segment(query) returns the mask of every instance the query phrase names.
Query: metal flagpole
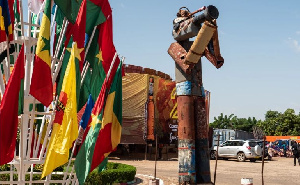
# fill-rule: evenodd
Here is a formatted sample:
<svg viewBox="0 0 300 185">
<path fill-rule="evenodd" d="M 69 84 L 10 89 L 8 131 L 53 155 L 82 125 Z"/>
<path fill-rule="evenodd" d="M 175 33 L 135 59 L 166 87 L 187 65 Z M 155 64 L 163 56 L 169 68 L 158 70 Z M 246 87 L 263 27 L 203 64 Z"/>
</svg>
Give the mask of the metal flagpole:
<svg viewBox="0 0 300 185">
<path fill-rule="evenodd" d="M 97 26 L 95 26 L 92 33 L 87 46 L 85 53 L 84 60 L 85 58 L 85 63 L 81 76 L 81 87 L 82 85 L 86 75 L 86 71 L 87 71 L 90 65 L 90 63 L 86 60 L 86 56 L 88 52 L 92 41 L 96 30 Z"/>
<path fill-rule="evenodd" d="M 0 70 L 0 92 L 2 95 L 3 96 L 5 91 L 5 87 L 4 83 L 3 78 L 2 70 Z"/>
<path fill-rule="evenodd" d="M 8 36 L 7 38 L 7 49 L 6 47 L 7 55 L 7 62 L 6 60 L 7 64 L 7 76 L 6 79 L 7 77 L 7 81 L 8 83 L 8 79 L 10 78 L 10 59 L 9 48 L 10 44 Z"/>
<path fill-rule="evenodd" d="M 61 46 L 63 38 L 64 33 L 65 34 L 67 26 L 68 26 L 68 21 L 65 16 L 63 23 L 63 27 L 62 31 L 63 30 L 60 34 L 57 45 L 55 50 L 53 60 L 52 58 L 51 69 L 51 74 L 53 74 L 54 69 L 56 62 L 55 58 L 56 59 L 59 52 L 59 50 Z"/>
</svg>

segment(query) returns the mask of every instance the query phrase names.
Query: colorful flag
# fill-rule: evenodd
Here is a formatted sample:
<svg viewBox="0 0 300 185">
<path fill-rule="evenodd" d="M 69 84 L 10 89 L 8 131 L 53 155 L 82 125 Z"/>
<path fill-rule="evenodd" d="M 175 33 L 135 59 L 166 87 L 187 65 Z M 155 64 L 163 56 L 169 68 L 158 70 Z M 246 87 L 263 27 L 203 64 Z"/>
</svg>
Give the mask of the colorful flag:
<svg viewBox="0 0 300 185">
<path fill-rule="evenodd" d="M 95 4 L 89 0 L 87 0 L 87 10 L 88 14 L 86 15 L 88 20 L 86 26 L 86 33 L 90 35 L 92 33 L 94 26 L 98 25 L 102 23 L 106 20 L 104 15 L 102 11 L 101 10 L 100 3 Z M 74 24 L 76 20 L 81 2 L 83 1 L 81 0 L 54 0 L 54 1 L 69 21 Z M 96 2 L 99 1 L 107 1 L 108 3 L 108 0 L 95 0 Z"/>
<path fill-rule="evenodd" d="M 61 93 L 60 91 L 59 99 L 58 103 L 56 107 L 56 113 L 55 117 L 49 146 L 43 170 L 42 178 L 46 176 L 52 172 L 55 168 L 64 164 L 68 161 L 69 155 L 69 150 L 72 146 L 73 141 L 77 138 L 78 134 L 77 112 L 76 89 L 76 79 L 75 62 L 79 57 L 79 51 L 76 43 L 74 43 L 71 51 L 71 55 L 68 64 L 64 78 Z"/>
<path fill-rule="evenodd" d="M 83 48 L 80 54 L 79 66 L 80 72 L 81 72 L 83 68 L 84 54 L 84 48 L 85 36 L 86 18 L 86 0 L 83 0 L 80 7 L 76 21 L 73 27 L 73 42 L 76 42 L 79 49 Z"/>
<path fill-rule="evenodd" d="M 120 63 L 117 71 L 114 77 L 110 75 L 110 78 L 113 78 L 113 82 L 111 86 L 107 97 L 107 85 L 106 81 L 104 82 L 99 95 L 92 112 L 91 121 L 90 125 L 86 128 L 84 142 L 81 147 L 75 161 L 75 168 L 78 179 L 80 184 L 83 184 L 88 174 L 94 169 L 114 150 L 115 150 L 120 141 L 121 136 L 122 122 L 122 64 Z"/>
<path fill-rule="evenodd" d="M 1 102 L 0 109 L 0 165 L 5 164 L 13 160 L 14 154 L 17 135 L 18 119 L 18 104 L 19 92 L 21 84 L 21 81 L 24 77 L 24 63 L 25 59 L 24 54 L 24 46 L 23 46 L 16 61 L 15 65 L 9 80 L 4 94 Z"/>
<path fill-rule="evenodd" d="M 84 53 L 84 49 L 85 31 L 84 33 L 86 22 L 86 0 L 83 0 L 80 8 L 78 14 L 75 24 L 72 26 L 73 34 L 68 44 L 68 47 L 65 53 L 63 61 L 64 61 L 68 60 L 69 56 L 70 48 L 69 48 L 72 43 L 76 43 L 80 52 L 80 56 L 78 62 L 76 59 L 76 72 L 77 98 L 77 102 L 79 102 L 80 86 L 81 76 L 81 72 L 83 67 Z M 60 73 L 59 78 L 57 85 L 57 93 L 59 94 L 61 87 L 63 77 L 65 74 L 66 64 L 67 63 L 63 62 Z M 78 107 L 80 111 L 82 107 Z"/>
<path fill-rule="evenodd" d="M 13 34 L 11 18 L 9 4 L 8 5 L 8 0 L 1 0 L 0 3 L 0 20 L 1 18 L 0 27 L 0 42 L 7 41 L 7 36 L 11 42 L 12 39 L 13 41 Z"/>
<path fill-rule="evenodd" d="M 30 89 L 30 94 L 38 100 L 47 107 L 49 106 L 53 99 L 53 89 L 51 71 L 51 67 L 50 44 L 50 31 L 51 9 L 51 0 L 46 0 L 44 14 L 42 20 L 41 28 L 37 44 L 36 52 L 33 71 Z"/>
<path fill-rule="evenodd" d="M 80 122 L 80 126 L 84 129 L 86 128 L 91 115 L 91 113 L 95 103 L 94 102 L 91 95 L 89 95 L 89 96 L 85 110 Z"/>
<path fill-rule="evenodd" d="M 36 14 L 38 14 L 38 13 L 43 11 L 43 6 L 42 8 L 43 2 L 45 0 L 28 0 L 28 7 L 31 11 L 32 12 Z"/>
</svg>

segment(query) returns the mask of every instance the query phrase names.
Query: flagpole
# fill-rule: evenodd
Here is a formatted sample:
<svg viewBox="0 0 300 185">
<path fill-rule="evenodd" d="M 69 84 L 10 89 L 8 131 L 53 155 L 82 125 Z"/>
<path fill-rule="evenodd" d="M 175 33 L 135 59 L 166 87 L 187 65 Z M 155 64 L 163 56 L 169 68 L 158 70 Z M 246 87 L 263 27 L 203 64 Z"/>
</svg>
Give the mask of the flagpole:
<svg viewBox="0 0 300 185">
<path fill-rule="evenodd" d="M 110 76 L 110 74 L 114 65 L 115 61 L 117 57 L 117 52 L 115 52 L 115 54 L 113 58 L 113 60 L 110 66 L 108 73 L 106 77 L 106 80 L 107 82 Z"/>
<path fill-rule="evenodd" d="M 94 36 L 97 26 L 95 26 L 92 33 L 87 46 L 85 53 L 84 59 L 85 59 L 89 49 Z"/>
<path fill-rule="evenodd" d="M 5 78 L 9 79 L 10 77 L 10 60 L 9 47 L 10 45 L 9 38 L 7 35 L 7 49 L 6 47 L 7 55 L 7 70 L 8 68 L 7 73 L 8 76 Z M 8 83 L 8 80 L 7 81 Z"/>
<path fill-rule="evenodd" d="M 59 72 L 62 65 L 62 61 L 64 56 L 64 53 L 66 48 L 64 46 L 61 57 L 60 58 L 56 67 L 56 69 L 52 79 L 52 83 L 54 84 L 54 82 L 55 82 Z"/>
<path fill-rule="evenodd" d="M 86 60 L 86 56 L 88 52 L 92 41 L 96 30 L 97 26 L 94 26 L 94 28 L 88 43 L 87 47 L 85 51 L 85 55 L 84 58 L 85 62 L 83 70 L 81 74 L 81 87 L 83 83 L 86 75 L 86 73 L 90 65 L 90 63 Z"/>
<path fill-rule="evenodd" d="M 52 58 L 56 59 L 59 52 L 59 50 L 61 46 L 63 38 L 64 33 L 65 35 L 66 29 L 67 27 L 69 22 L 67 20 L 65 16 L 63 23 L 64 27 L 63 25 L 63 30 L 60 34 L 56 48 L 54 53 L 54 57 Z M 51 73 L 52 75 L 55 67 L 56 62 L 55 60 L 51 60 Z"/>
<path fill-rule="evenodd" d="M 4 83 L 3 78 L 2 70 L 0 70 L 0 91 L 2 95 L 3 98 L 3 96 L 5 91 L 5 87 Z"/>
</svg>

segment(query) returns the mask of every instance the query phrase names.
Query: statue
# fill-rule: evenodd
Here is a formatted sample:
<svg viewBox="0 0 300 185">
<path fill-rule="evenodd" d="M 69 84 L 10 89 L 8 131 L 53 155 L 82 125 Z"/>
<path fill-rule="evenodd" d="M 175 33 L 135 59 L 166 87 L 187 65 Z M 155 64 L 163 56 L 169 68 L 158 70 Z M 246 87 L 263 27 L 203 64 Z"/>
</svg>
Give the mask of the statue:
<svg viewBox="0 0 300 185">
<path fill-rule="evenodd" d="M 168 52 L 175 62 L 175 75 L 178 110 L 178 150 L 179 172 L 179 184 L 184 184 L 188 182 L 189 184 L 206 183 L 211 183 L 209 160 L 208 137 L 208 129 L 209 129 L 205 107 L 205 95 L 202 80 L 202 74 L 201 57 L 205 56 L 216 68 L 220 68 L 223 64 L 224 60 L 220 53 L 216 20 L 219 15 L 218 9 L 212 5 L 203 7 L 192 13 L 185 7 L 181 7 L 178 12 L 176 17 L 173 21 L 173 28 L 172 32 L 173 38 L 177 41 L 170 45 Z M 190 41 L 189 39 L 196 36 L 195 41 Z M 196 16 L 195 14 L 203 11 L 203 13 Z"/>
</svg>

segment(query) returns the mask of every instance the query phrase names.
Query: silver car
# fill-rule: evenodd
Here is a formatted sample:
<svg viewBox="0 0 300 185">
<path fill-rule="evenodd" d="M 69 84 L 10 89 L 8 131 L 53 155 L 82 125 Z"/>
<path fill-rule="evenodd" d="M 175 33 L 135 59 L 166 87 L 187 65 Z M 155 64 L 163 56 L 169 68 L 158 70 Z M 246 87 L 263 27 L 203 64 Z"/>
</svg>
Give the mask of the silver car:
<svg viewBox="0 0 300 185">
<path fill-rule="evenodd" d="M 262 153 L 262 149 L 261 148 L 257 143 L 257 141 L 251 140 L 228 140 L 221 144 L 218 149 L 218 157 L 220 157 L 226 159 L 231 158 L 235 158 L 240 162 L 242 162 L 248 159 L 252 162 L 254 162 L 261 157 Z M 214 146 L 213 150 L 211 150 L 211 159 L 215 159 L 216 156 L 217 146 Z"/>
</svg>

